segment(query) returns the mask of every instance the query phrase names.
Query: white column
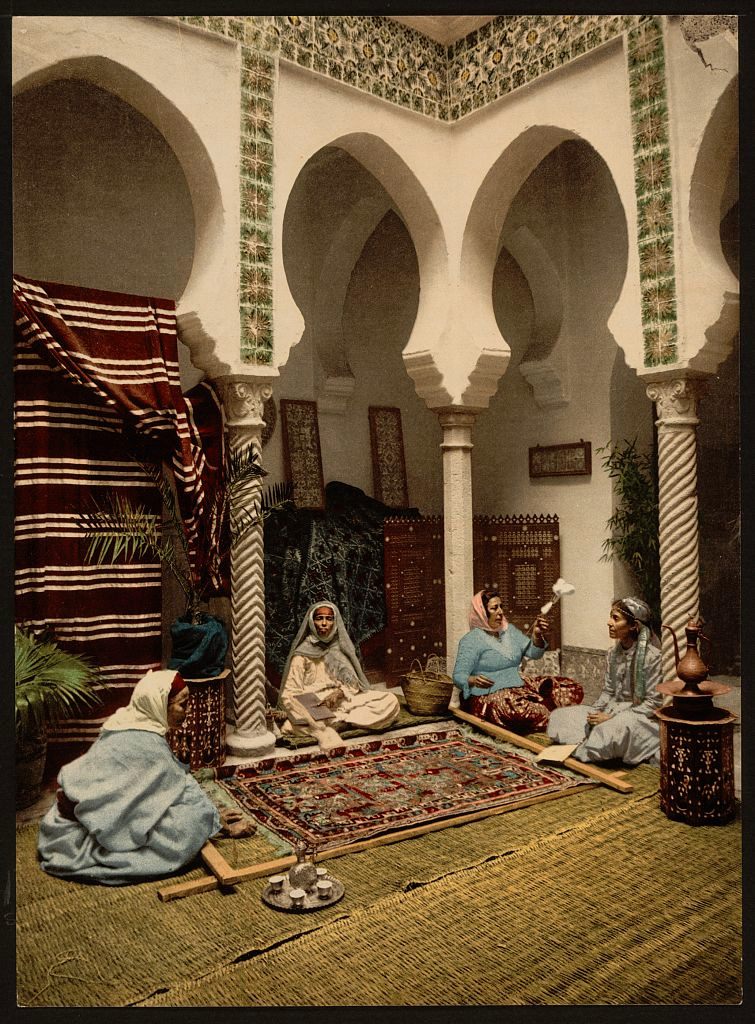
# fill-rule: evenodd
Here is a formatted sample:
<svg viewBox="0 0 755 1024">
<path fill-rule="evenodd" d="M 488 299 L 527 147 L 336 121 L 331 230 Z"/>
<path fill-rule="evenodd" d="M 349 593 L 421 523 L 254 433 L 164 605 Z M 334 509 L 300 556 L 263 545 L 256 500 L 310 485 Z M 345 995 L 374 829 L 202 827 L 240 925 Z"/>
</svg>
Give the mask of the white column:
<svg viewBox="0 0 755 1024">
<path fill-rule="evenodd" d="M 696 431 L 698 423 L 697 408 L 703 382 L 693 378 L 674 378 L 650 383 L 647 387 L 647 396 L 656 403 L 658 436 L 660 580 L 662 621 L 676 632 L 683 653 L 684 628 L 689 618 L 698 616 L 700 595 Z M 663 680 L 675 678 L 674 650 L 668 632 L 663 633 Z"/>
<path fill-rule="evenodd" d="M 458 409 L 438 410 L 438 416 L 443 432 L 441 447 L 443 455 L 444 503 L 444 539 L 446 646 L 448 672 L 452 671 L 459 640 L 468 629 L 468 612 L 473 590 L 472 509 L 471 451 L 473 447 L 471 436 L 477 412 Z"/>
<path fill-rule="evenodd" d="M 273 751 L 276 737 L 267 728 L 265 714 L 265 609 L 263 528 L 260 522 L 236 541 L 231 551 L 231 574 L 232 662 L 235 728 L 227 733 L 226 744 L 230 755 L 252 758 L 265 756 Z M 253 444 L 259 454 L 261 450 L 262 412 L 265 400 L 273 393 L 270 383 L 252 378 L 231 377 L 221 380 L 229 443 L 233 451 Z M 249 508 L 259 499 L 262 488 L 261 480 L 256 478 L 237 488 L 234 498 L 234 512 Z"/>
</svg>

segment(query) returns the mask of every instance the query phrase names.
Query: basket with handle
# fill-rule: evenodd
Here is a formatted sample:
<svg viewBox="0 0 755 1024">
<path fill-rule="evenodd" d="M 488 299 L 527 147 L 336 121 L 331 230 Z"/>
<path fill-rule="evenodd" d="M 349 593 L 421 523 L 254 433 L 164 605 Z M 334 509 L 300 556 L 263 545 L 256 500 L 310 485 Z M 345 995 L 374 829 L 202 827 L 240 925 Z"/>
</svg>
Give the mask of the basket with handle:
<svg viewBox="0 0 755 1024">
<path fill-rule="evenodd" d="M 453 690 L 453 681 L 445 672 L 445 659 L 433 654 L 428 658 L 424 670 L 418 658 L 413 661 L 401 684 L 407 706 L 410 712 L 417 715 L 441 714 L 447 710 Z"/>
</svg>

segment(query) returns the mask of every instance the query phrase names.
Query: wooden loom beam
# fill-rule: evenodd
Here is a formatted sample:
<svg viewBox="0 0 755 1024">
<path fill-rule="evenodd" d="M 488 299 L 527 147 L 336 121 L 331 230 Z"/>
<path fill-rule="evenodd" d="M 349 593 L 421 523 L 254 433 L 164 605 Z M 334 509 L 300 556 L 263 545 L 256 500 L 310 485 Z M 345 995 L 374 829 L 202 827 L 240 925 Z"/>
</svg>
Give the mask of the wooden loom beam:
<svg viewBox="0 0 755 1024">
<path fill-rule="evenodd" d="M 544 745 L 476 717 L 455 707 L 452 711 L 454 716 L 495 737 L 528 750 L 538 753 L 545 749 Z M 634 786 L 621 778 L 619 772 L 612 772 L 599 768 L 594 765 L 584 763 L 572 757 L 568 757 L 560 764 L 591 779 L 625 794 L 634 791 Z"/>
<path fill-rule="evenodd" d="M 166 902 L 203 892 L 212 891 L 222 886 L 230 886 L 252 879 L 286 871 L 297 859 L 292 855 L 241 868 L 233 868 L 214 844 L 208 841 L 200 852 L 205 864 L 213 876 L 165 887 L 158 890 L 159 900 Z M 547 794 L 520 802 L 515 805 L 486 809 L 371 838 L 324 851 L 318 855 L 318 860 L 332 859 L 378 846 L 386 845 L 450 827 L 457 826 L 548 800 L 570 795 L 568 791 L 564 793 Z M 488 722 L 455 708 L 451 709 L 454 716 L 497 738 L 536 753 L 545 749 L 544 745 Z M 625 794 L 632 792 L 635 787 L 621 778 L 622 772 L 611 772 L 569 757 L 563 762 L 564 766 L 592 780 Z M 573 793 L 582 791 L 576 788 Z"/>
<path fill-rule="evenodd" d="M 211 877 L 180 883 L 159 889 L 157 895 L 161 901 L 166 902 L 203 892 L 208 892 L 223 886 L 230 886 L 252 879 L 282 872 L 291 867 L 296 861 L 296 857 L 292 855 L 236 869 L 227 862 L 220 851 L 212 842 L 208 841 L 200 852 L 203 860 L 212 873 Z M 318 862 L 417 837 L 425 834 L 468 823 L 538 803 L 571 795 L 582 791 L 584 786 L 568 791 L 536 796 L 509 806 L 491 808 L 384 834 L 320 852 L 317 857 Z"/>
</svg>

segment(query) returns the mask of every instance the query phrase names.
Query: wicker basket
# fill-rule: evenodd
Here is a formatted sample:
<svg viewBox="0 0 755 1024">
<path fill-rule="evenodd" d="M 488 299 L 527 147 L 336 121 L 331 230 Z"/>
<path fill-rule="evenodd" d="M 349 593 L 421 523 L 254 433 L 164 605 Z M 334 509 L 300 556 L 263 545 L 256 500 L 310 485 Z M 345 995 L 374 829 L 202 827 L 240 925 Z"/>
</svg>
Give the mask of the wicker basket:
<svg viewBox="0 0 755 1024">
<path fill-rule="evenodd" d="M 417 715 L 428 715 L 441 714 L 447 710 L 453 690 L 453 680 L 440 668 L 445 668 L 445 660 L 435 656 L 430 656 L 423 670 L 419 660 L 415 660 L 401 682 L 406 704 L 410 712 Z"/>
</svg>

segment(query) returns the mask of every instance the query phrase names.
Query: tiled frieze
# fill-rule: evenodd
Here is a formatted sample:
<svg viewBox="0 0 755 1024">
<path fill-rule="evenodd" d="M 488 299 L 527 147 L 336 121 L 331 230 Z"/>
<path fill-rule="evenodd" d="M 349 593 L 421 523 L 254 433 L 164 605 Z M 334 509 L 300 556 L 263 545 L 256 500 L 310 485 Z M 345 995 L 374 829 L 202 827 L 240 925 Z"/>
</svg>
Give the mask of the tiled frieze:
<svg viewBox="0 0 755 1024">
<path fill-rule="evenodd" d="M 672 363 L 677 359 L 676 295 L 674 269 L 674 236 L 672 190 L 663 32 L 660 19 L 654 16 L 628 33 L 627 57 L 630 94 L 642 303 L 641 307 L 645 366 L 654 366 Z"/>
<path fill-rule="evenodd" d="M 446 48 L 408 27 L 381 16 L 187 16 L 179 21 L 239 40 L 242 52 L 240 300 L 242 361 L 265 365 L 273 361 L 272 273 L 273 115 L 278 59 L 284 59 L 421 114 L 451 123 L 621 35 L 626 35 L 632 116 L 642 292 L 642 312 L 646 366 L 676 361 L 676 313 L 671 196 L 663 42 L 660 18 L 649 15 L 501 15 Z"/>
<path fill-rule="evenodd" d="M 500 16 L 448 47 L 449 119 L 454 121 L 552 71 L 613 38 L 636 28 L 648 15 L 505 15 Z"/>
</svg>

